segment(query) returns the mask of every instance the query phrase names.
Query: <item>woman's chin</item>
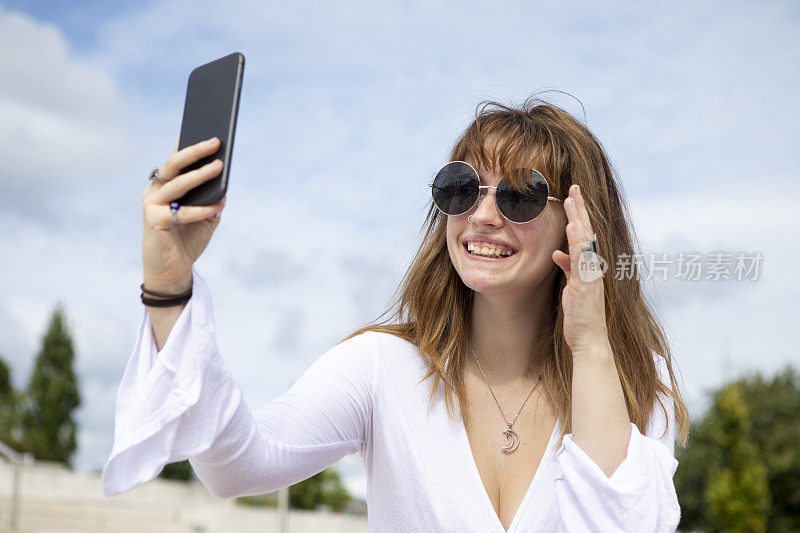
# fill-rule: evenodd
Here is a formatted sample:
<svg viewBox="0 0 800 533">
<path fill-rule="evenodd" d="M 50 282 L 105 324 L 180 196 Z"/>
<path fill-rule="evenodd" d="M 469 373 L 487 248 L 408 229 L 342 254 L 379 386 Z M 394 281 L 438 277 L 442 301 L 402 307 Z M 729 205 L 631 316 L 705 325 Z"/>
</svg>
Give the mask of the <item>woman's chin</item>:
<svg viewBox="0 0 800 533">
<path fill-rule="evenodd" d="M 477 273 L 472 273 L 462 277 L 462 280 L 467 287 L 478 293 L 486 295 L 496 293 L 504 293 L 514 289 L 513 284 L 506 280 L 501 279 L 503 276 L 495 276 L 488 273 L 481 274 Z"/>
<path fill-rule="evenodd" d="M 554 272 L 548 272 L 541 276 L 536 276 L 535 279 L 527 279 L 523 284 L 523 280 L 506 276 L 504 272 L 493 273 L 470 270 L 462 273 L 461 278 L 463 283 L 470 289 L 484 296 L 498 296 L 510 299 L 517 299 L 522 295 L 526 294 L 534 296 L 542 290 L 544 284 L 548 283 L 548 275 L 552 275 Z"/>
</svg>

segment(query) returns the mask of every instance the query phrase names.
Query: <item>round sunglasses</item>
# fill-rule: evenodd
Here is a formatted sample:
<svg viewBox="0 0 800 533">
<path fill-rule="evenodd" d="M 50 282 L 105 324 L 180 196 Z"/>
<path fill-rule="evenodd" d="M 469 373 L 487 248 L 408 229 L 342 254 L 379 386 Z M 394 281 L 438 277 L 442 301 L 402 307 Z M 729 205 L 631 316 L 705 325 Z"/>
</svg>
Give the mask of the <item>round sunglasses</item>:
<svg viewBox="0 0 800 533">
<path fill-rule="evenodd" d="M 478 203 L 482 192 L 495 188 L 495 201 L 499 211 L 510 222 L 520 224 L 533 221 L 542 214 L 547 206 L 548 200 L 562 201 L 549 195 L 549 186 L 543 175 L 534 169 L 529 171 L 528 181 L 531 186 L 529 191 L 517 191 L 506 177 L 501 178 L 497 186 L 480 185 L 479 173 L 468 163 L 463 161 L 453 161 L 444 165 L 437 173 L 432 183 L 428 184 L 432 189 L 433 200 L 437 208 L 445 214 L 457 216 L 465 213 Z"/>
</svg>

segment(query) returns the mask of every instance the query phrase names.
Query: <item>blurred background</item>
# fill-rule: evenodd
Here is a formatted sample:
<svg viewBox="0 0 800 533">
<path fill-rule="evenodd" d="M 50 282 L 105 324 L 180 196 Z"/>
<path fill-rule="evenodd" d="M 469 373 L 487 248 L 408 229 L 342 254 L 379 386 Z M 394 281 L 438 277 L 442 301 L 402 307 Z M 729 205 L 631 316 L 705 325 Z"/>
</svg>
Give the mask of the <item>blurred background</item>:
<svg viewBox="0 0 800 533">
<path fill-rule="evenodd" d="M 141 323 L 141 198 L 151 168 L 161 165 L 177 144 L 187 79 L 192 68 L 237 50 L 247 56 L 227 203 L 219 229 L 196 267 L 213 292 L 218 345 L 252 409 L 284 392 L 312 362 L 347 334 L 383 313 L 415 251 L 430 193 L 427 185 L 484 98 L 517 105 L 533 93 L 570 111 L 597 135 L 618 170 L 644 254 L 762 254 L 757 274 L 746 279 L 682 279 L 675 275 L 643 282 L 666 325 L 692 418 L 702 428 L 730 418 L 719 434 L 698 433 L 694 455 L 681 462 L 676 476 L 686 529 L 716 529 L 741 518 L 723 502 L 743 500 L 754 530 L 800 530 L 799 396 L 797 366 L 798 245 L 799 140 L 800 4 L 792 1 L 740 2 L 389 2 L 81 2 L 0 0 L 0 307 L 0 384 L 3 388 L 3 439 L 17 451 L 60 450 L 57 460 L 88 476 L 98 473 L 112 449 L 115 393 Z M 36 363 L 74 373 L 74 400 L 55 402 L 64 429 L 45 431 L 24 410 L 47 403 L 48 382 Z M 331 469 L 354 502 L 366 498 L 365 469 L 354 454 Z"/>
</svg>

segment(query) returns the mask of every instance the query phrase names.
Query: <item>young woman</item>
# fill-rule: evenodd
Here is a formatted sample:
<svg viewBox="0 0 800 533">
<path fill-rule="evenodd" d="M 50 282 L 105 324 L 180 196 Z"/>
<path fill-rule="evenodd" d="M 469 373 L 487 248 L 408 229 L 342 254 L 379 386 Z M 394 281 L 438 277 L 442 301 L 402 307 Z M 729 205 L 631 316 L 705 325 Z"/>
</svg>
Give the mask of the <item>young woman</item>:
<svg viewBox="0 0 800 533">
<path fill-rule="evenodd" d="M 144 311 L 138 339 L 121 383 L 117 401 L 114 448 L 102 475 L 106 495 L 118 494 L 155 477 L 166 463 L 188 458 L 200 479 L 215 496 L 228 497 L 271 492 L 306 479 L 348 454 L 358 452 L 368 474 L 368 522 L 373 531 L 674 531 L 681 514 L 672 480 L 678 462 L 673 456 L 676 427 L 685 446 L 689 420 L 672 368 L 672 358 L 663 330 L 643 298 L 635 262 L 626 275 L 615 275 L 615 258 L 635 255 L 634 236 L 624 198 L 604 151 L 592 133 L 566 111 L 533 97 L 517 109 L 490 102 L 479 106 L 474 120 L 455 144 L 449 162 L 434 176 L 426 234 L 401 284 L 393 315 L 382 322 L 362 327 L 318 358 L 288 391 L 251 413 L 238 385 L 225 368 L 215 342 L 211 299 L 207 286 L 192 268 L 216 228 L 224 202 L 207 207 L 178 207 L 173 200 L 220 171 L 219 162 L 179 176 L 179 169 L 217 150 L 217 140 L 176 151 L 154 174 L 144 194 Z"/>
</svg>

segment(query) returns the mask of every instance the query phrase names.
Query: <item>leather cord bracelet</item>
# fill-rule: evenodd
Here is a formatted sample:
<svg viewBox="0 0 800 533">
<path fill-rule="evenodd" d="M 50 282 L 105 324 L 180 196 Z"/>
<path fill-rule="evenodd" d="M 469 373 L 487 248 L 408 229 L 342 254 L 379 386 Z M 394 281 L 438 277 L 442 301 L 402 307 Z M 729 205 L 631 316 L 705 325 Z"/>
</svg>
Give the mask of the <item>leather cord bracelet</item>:
<svg viewBox="0 0 800 533">
<path fill-rule="evenodd" d="M 170 307 L 182 305 L 188 301 L 192 295 L 192 289 L 190 288 L 187 292 L 180 294 L 168 294 L 149 290 L 144 287 L 144 283 L 140 285 L 142 292 L 140 297 L 143 304 L 150 307 Z M 154 296 L 158 298 L 152 298 L 151 296 Z"/>
</svg>

